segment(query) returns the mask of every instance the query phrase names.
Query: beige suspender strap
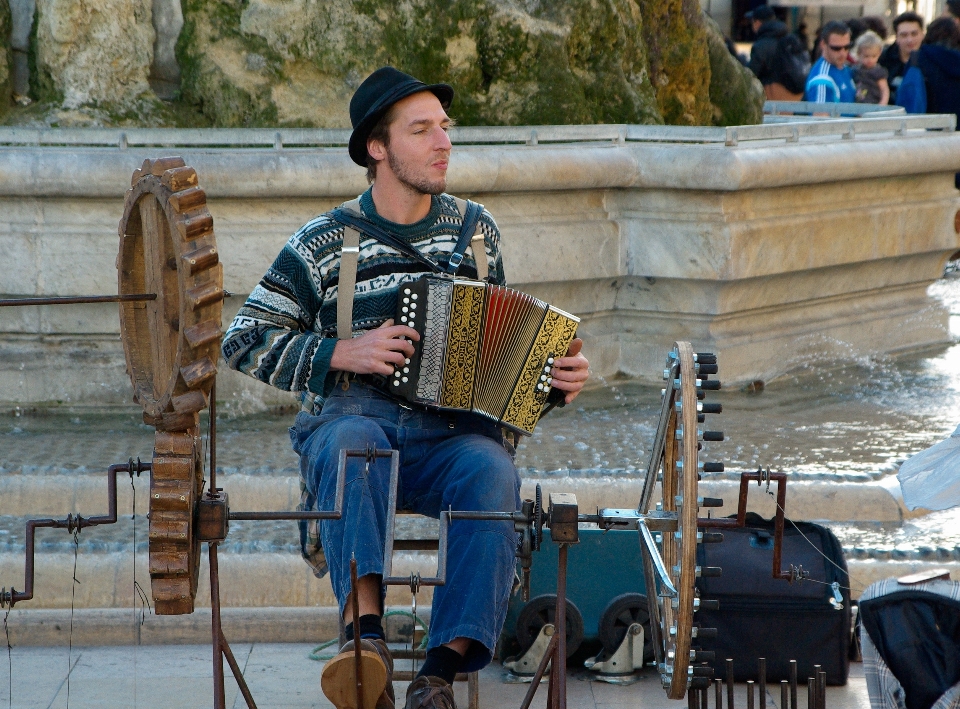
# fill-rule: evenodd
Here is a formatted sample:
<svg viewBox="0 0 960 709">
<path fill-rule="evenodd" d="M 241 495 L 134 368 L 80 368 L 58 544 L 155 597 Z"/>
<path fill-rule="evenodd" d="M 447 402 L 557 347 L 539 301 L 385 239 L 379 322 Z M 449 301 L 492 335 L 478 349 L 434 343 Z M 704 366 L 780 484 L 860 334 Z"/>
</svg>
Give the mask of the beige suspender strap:
<svg viewBox="0 0 960 709">
<path fill-rule="evenodd" d="M 340 269 L 338 287 L 337 310 L 337 335 L 339 339 L 350 339 L 352 335 L 352 317 L 360 242 L 360 232 L 353 228 L 345 226 L 340 259 Z M 360 215 L 359 199 L 355 199 L 344 204 L 342 208 Z"/>
<path fill-rule="evenodd" d="M 485 248 L 484 237 L 482 231 L 480 222 L 478 221 L 475 233 L 471 239 L 470 246 L 476 265 L 478 280 L 486 280 L 489 270 Z M 466 200 L 454 196 L 453 198 L 459 212 L 462 217 L 466 216 L 467 205 Z"/>
</svg>

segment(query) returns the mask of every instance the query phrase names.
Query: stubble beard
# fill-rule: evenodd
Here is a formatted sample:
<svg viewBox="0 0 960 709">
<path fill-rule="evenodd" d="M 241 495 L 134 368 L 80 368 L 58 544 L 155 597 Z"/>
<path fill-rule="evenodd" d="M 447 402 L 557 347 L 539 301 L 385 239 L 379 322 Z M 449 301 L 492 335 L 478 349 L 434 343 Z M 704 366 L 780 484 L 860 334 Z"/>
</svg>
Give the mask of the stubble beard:
<svg viewBox="0 0 960 709">
<path fill-rule="evenodd" d="M 438 195 L 445 191 L 446 185 L 446 178 L 442 177 L 436 180 L 431 180 L 424 175 L 416 174 L 409 164 L 401 159 L 392 151 L 387 149 L 387 161 L 390 168 L 399 182 L 413 192 L 419 195 Z"/>
</svg>

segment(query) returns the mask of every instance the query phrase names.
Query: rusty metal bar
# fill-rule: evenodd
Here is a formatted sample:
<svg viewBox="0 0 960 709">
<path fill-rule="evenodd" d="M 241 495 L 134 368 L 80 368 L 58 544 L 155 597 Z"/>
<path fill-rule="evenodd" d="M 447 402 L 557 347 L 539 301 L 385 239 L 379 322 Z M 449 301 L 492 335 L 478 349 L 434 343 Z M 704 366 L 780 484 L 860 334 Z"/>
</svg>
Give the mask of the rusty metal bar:
<svg viewBox="0 0 960 709">
<path fill-rule="evenodd" d="M 531 684 L 519 709 L 528 709 L 537 690 L 544 674 L 547 665 L 551 660 L 555 652 L 558 641 L 558 635 L 555 631 L 549 642 L 544 655 L 541 660 L 531 682 Z"/>
<path fill-rule="evenodd" d="M 0 607 L 12 607 L 18 602 L 32 600 L 34 595 L 35 565 L 35 533 L 37 528 L 67 529 L 71 533 L 75 530 L 116 523 L 117 519 L 117 475 L 121 472 L 127 472 L 132 476 L 151 469 L 151 464 L 135 461 L 131 458 L 128 463 L 110 465 L 107 472 L 108 496 L 108 514 L 85 518 L 78 514 L 76 518 L 71 512 L 65 519 L 36 519 L 26 521 L 25 544 L 25 560 L 24 591 L 17 592 L 12 586 L 9 591 L 0 588 Z"/>
<path fill-rule="evenodd" d="M 722 704 L 722 682 L 718 679 L 714 679 L 713 682 L 715 690 L 715 709 L 723 709 Z M 782 707 L 779 709 L 786 709 L 786 707 Z"/>
<path fill-rule="evenodd" d="M 223 653 L 238 684 L 239 689 L 244 698 L 247 705 L 248 709 L 258 709 L 240 668 L 225 637 L 221 632 L 221 641 Z"/>
<path fill-rule="evenodd" d="M 568 549 L 569 545 L 565 543 L 560 543 L 558 553 L 557 602 L 555 619 L 558 641 L 555 652 L 554 665 L 555 669 L 553 675 L 556 679 L 558 685 L 555 690 L 556 704 L 557 709 L 566 709 L 566 620 L 566 582 Z"/>
<path fill-rule="evenodd" d="M 216 407 L 216 376 L 214 376 L 210 392 L 209 416 L 208 429 L 208 440 L 210 460 L 210 479 L 209 492 L 214 494 L 220 490 L 216 484 L 216 450 L 217 428 L 216 418 L 217 414 Z"/>
<path fill-rule="evenodd" d="M 223 637 L 221 625 L 217 543 L 208 544 L 211 593 L 213 659 L 214 709 L 225 709 L 225 699 L 222 642 Z"/>
<path fill-rule="evenodd" d="M 788 680 L 781 680 L 780 686 L 781 688 L 780 697 L 780 709 L 789 709 L 789 699 L 790 691 L 789 684 Z"/>
<path fill-rule="evenodd" d="M 783 572 L 782 567 L 782 543 L 784 528 L 785 501 L 787 478 L 785 473 L 772 473 L 759 470 L 755 472 L 746 472 L 741 474 L 738 504 L 738 510 L 736 519 L 724 518 L 697 518 L 697 528 L 741 528 L 745 526 L 747 506 L 748 488 L 750 481 L 756 481 L 759 486 L 762 482 L 777 481 L 777 510 L 775 516 L 774 545 L 772 567 L 772 576 L 777 579 L 791 581 L 795 578 L 791 571 Z"/>
<path fill-rule="evenodd" d="M 727 694 L 727 701 L 728 709 L 734 709 L 734 682 L 733 659 L 727 657 L 726 662 L 726 672 Z"/>
<path fill-rule="evenodd" d="M 790 660 L 789 666 L 790 668 L 790 709 L 798 709 L 798 677 L 797 660 Z"/>
<path fill-rule="evenodd" d="M 362 665 L 360 627 L 358 578 L 356 557 L 351 558 L 350 567 L 351 589 L 351 606 L 354 637 L 354 662 L 357 705 L 357 709 L 365 709 L 364 705 L 363 670 Z"/>
<path fill-rule="evenodd" d="M 75 304 L 143 301 L 157 300 L 157 294 L 144 294 L 103 295 L 99 296 L 69 296 L 35 297 L 8 299 L 0 299 L 0 307 Z"/>
<path fill-rule="evenodd" d="M 762 657 L 758 659 L 758 685 L 759 709 L 766 709 L 766 681 L 767 677 L 766 662 L 765 658 Z"/>
</svg>

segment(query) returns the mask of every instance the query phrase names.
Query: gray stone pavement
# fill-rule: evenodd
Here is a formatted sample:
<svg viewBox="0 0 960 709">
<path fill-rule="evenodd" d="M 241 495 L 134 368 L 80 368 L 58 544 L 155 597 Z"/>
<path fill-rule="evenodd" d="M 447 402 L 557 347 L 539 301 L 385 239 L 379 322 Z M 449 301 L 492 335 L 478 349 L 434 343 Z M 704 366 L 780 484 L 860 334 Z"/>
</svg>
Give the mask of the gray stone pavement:
<svg viewBox="0 0 960 709">
<path fill-rule="evenodd" d="M 142 646 L 53 647 L 14 647 L 8 658 L 0 654 L 0 709 L 130 709 L 196 709 L 213 707 L 211 648 L 205 645 L 146 645 Z M 299 709 L 331 707 L 318 688 L 322 663 L 308 659 L 312 644 L 236 643 L 232 648 L 258 706 L 264 709 Z M 686 707 L 686 702 L 668 700 L 651 670 L 647 670 L 640 680 L 631 686 L 617 686 L 573 676 L 568 679 L 568 706 L 572 709 L 662 709 Z M 484 709 L 519 707 L 528 685 L 504 683 L 504 670 L 496 663 L 481 672 L 480 707 Z M 845 687 L 827 687 L 827 709 L 868 709 L 869 705 L 861 664 L 851 664 L 851 679 Z M 242 709 L 246 706 L 226 666 L 226 707 Z M 466 683 L 455 684 L 458 706 L 467 709 Z M 779 709 L 779 690 L 771 685 L 765 706 Z M 545 707 L 546 686 L 542 684 L 532 705 L 533 709 Z M 746 707 L 746 685 L 737 685 L 736 707 Z M 806 708 L 806 690 L 800 687 L 798 709 Z M 401 698 L 405 693 L 406 683 L 397 681 L 394 688 Z M 398 669 L 408 669 L 408 661 L 398 661 Z"/>
</svg>

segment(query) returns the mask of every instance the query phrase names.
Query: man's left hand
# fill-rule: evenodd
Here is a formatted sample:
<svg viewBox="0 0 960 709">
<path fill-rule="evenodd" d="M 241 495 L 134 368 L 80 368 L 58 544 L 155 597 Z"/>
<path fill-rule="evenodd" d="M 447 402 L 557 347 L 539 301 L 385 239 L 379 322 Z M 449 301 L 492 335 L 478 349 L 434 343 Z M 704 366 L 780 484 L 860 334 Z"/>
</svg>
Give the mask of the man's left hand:
<svg viewBox="0 0 960 709">
<path fill-rule="evenodd" d="M 557 358 L 554 362 L 551 374 L 553 378 L 552 387 L 566 392 L 565 403 L 569 404 L 576 398 L 589 376 L 589 362 L 581 352 L 583 341 L 579 338 L 575 338 L 572 342 L 565 357 Z"/>
</svg>

